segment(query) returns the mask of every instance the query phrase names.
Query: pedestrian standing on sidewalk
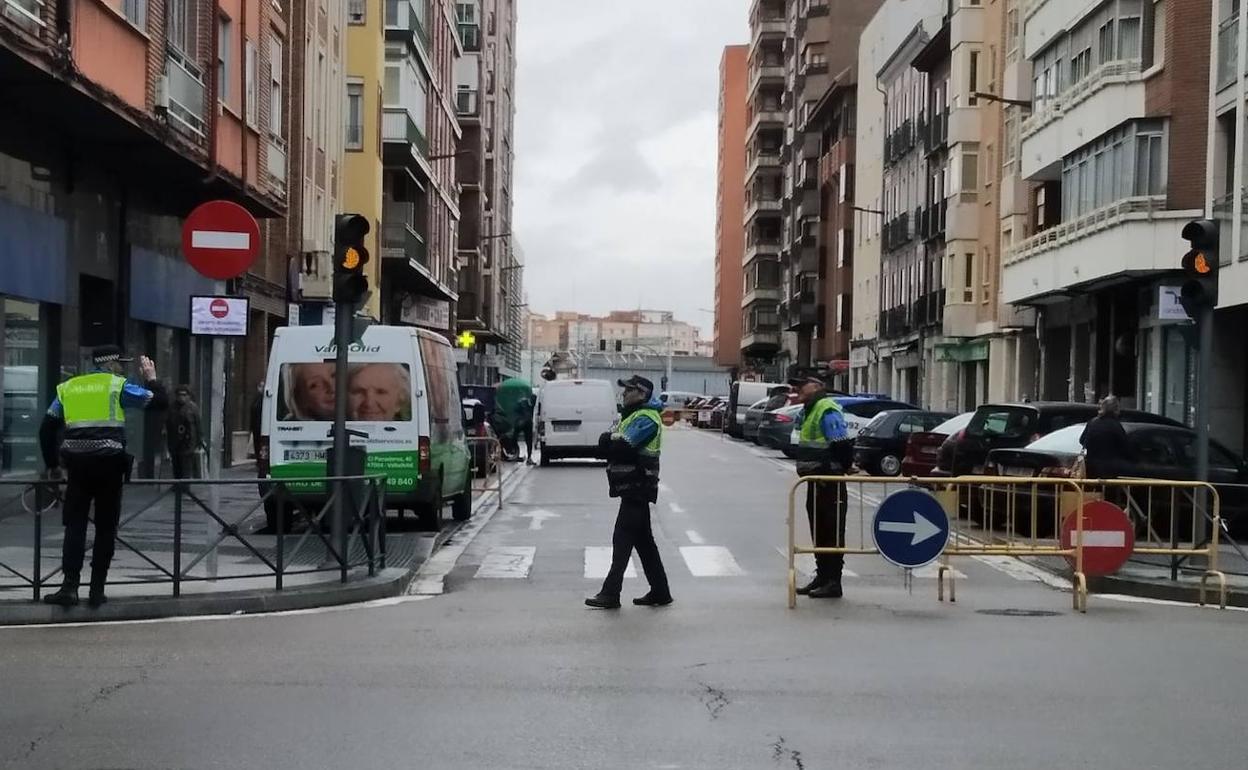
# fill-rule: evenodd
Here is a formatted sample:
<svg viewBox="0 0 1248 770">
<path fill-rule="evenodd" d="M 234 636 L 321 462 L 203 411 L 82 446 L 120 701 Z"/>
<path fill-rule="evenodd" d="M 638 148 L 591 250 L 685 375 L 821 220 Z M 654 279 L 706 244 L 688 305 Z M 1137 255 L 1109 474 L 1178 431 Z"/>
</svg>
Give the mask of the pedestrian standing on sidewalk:
<svg viewBox="0 0 1248 770">
<path fill-rule="evenodd" d="M 183 384 L 178 386 L 175 391 L 174 403 L 167 414 L 166 423 L 167 446 L 172 460 L 173 478 L 178 479 L 199 478 L 201 474 L 199 466 L 199 451 L 203 444 L 203 435 L 199 410 L 192 397 L 190 385 Z"/>
<path fill-rule="evenodd" d="M 1116 479 L 1121 463 L 1128 458 L 1130 452 L 1126 433 L 1120 419 L 1120 404 L 1117 396 L 1109 395 L 1101 400 L 1097 416 L 1087 424 L 1080 438 L 1080 443 L 1085 451 L 1086 478 L 1091 479 Z"/>
<path fill-rule="evenodd" d="M 621 421 L 616 431 L 602 434 L 598 445 L 606 462 L 610 496 L 620 498 L 620 504 L 614 529 L 612 564 L 600 592 L 585 601 L 586 606 L 603 609 L 619 609 L 624 575 L 633 551 L 637 552 L 651 590 L 645 595 L 632 600 L 638 606 L 666 606 L 673 602 L 667 578 L 651 528 L 650 505 L 657 502 L 662 436 L 661 402 L 655 397 L 653 382 L 637 375 L 617 382 L 624 389 Z"/>
<path fill-rule="evenodd" d="M 40 429 L 41 450 L 49 478 L 60 479 L 62 462 L 68 474 L 63 513 L 65 532 L 62 558 L 63 584 L 59 590 L 45 598 L 46 603 L 68 607 L 79 603 L 78 592 L 85 548 L 88 514 L 94 500 L 95 537 L 88 604 L 95 609 L 106 601 L 104 589 L 113 554 L 120 515 L 123 483 L 128 479 L 134 458 L 126 453 L 125 409 L 164 410 L 169 402 L 163 386 L 158 382 L 154 363 L 147 356 L 140 357 L 139 368 L 142 385 L 129 381 L 121 375 L 128 360 L 117 346 L 100 346 L 93 351 L 94 373 L 76 376 L 58 386 L 57 395 L 46 414 Z"/>
<path fill-rule="evenodd" d="M 798 377 L 790 381 L 804 405 L 799 432 L 799 446 L 797 452 L 797 472 L 799 477 L 840 475 L 846 472 L 852 461 L 852 443 L 840 404 L 827 394 L 826 384 L 819 377 Z M 807 486 L 806 506 L 813 545 L 817 547 L 844 547 L 847 504 L 847 488 L 844 482 L 810 482 Z M 815 598 L 839 598 L 843 595 L 841 581 L 844 558 L 843 554 L 815 554 L 816 575 L 810 583 L 797 589 L 797 593 Z"/>
</svg>

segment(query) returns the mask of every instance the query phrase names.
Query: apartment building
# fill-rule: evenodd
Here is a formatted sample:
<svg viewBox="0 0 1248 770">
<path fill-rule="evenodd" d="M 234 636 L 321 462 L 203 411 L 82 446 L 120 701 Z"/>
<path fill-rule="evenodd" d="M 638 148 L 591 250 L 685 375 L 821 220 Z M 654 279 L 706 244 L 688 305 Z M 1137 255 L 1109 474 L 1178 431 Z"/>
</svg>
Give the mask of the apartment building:
<svg viewBox="0 0 1248 770">
<path fill-rule="evenodd" d="M 856 64 L 859 35 L 880 5 L 880 0 L 859 0 L 831 3 L 827 0 L 794 0 L 788 3 L 788 36 L 785 47 L 785 135 L 781 153 L 783 184 L 781 219 L 781 292 L 779 314 L 785 337 L 778 358 L 782 372 L 790 366 L 841 366 L 832 359 L 818 356 L 818 349 L 829 347 L 824 341 L 836 336 L 835 323 L 828 323 L 827 314 L 836 312 L 834 296 L 831 311 L 826 301 L 811 307 L 808 301 L 803 315 L 803 299 L 826 295 L 830 264 L 835 264 L 836 255 L 830 253 L 829 241 L 822 237 L 823 224 L 835 212 L 824 212 L 820 162 L 824 154 L 824 125 L 816 110 L 837 82 L 836 77 Z"/>
<path fill-rule="evenodd" d="M 1190 422 L 1193 417 L 1193 358 L 1172 309 L 1172 275 L 1186 246 L 1178 235 L 1184 223 L 1205 213 L 1208 185 L 1205 148 L 1212 127 L 1208 100 L 1210 4 L 1196 0 L 1119 0 L 1078 8 L 1060 0 L 1044 0 L 1021 7 L 1020 59 L 1029 62 L 1032 109 L 1019 126 L 1018 174 L 1034 184 L 1028 217 L 1033 235 L 1015 239 L 1002 257 L 1002 296 L 1008 302 L 1034 308 L 1039 349 L 1037 396 L 1090 401 L 1111 392 L 1132 405 Z"/>
<path fill-rule="evenodd" d="M 655 355 L 695 356 L 702 347 L 701 334 L 697 326 L 676 320 L 672 312 L 653 310 L 612 311 L 604 316 L 596 316 L 568 311 L 558 311 L 552 320 L 535 314 L 529 318 L 530 349 L 548 352 L 565 352 L 583 355 L 594 352 L 622 352 Z"/>
<path fill-rule="evenodd" d="M 773 167 L 779 164 L 779 144 L 746 145 L 747 115 L 746 103 L 749 45 L 725 46 L 719 70 L 717 186 L 716 197 L 716 239 L 714 293 L 713 357 L 720 366 L 734 368 L 740 366 L 741 358 L 743 272 L 745 247 L 744 212 L 744 191 L 747 156 L 750 152 L 750 171 L 756 174 L 764 155 Z"/>
<path fill-rule="evenodd" d="M 194 384 L 199 402 L 210 404 L 211 357 L 209 340 L 189 336 L 189 296 L 225 290 L 223 285 L 200 276 L 183 260 L 180 243 L 181 219 L 200 202 L 221 198 L 237 201 L 263 219 L 284 215 L 287 205 L 285 158 L 287 127 L 270 105 L 274 85 L 286 82 L 282 58 L 289 22 L 276 4 L 179 0 L 158 4 L 5 0 L 0 6 L 0 92 L 6 96 L 9 117 L 0 122 L 0 233 L 0 318 L 3 324 L 0 411 L 26 429 L 4 429 L 0 474 L 31 472 L 37 467 L 37 414 L 62 379 L 86 368 L 91 346 L 113 342 L 153 356 L 163 378 Z M 151 474 L 163 448 L 157 419 L 137 416 L 127 424 L 139 474 Z M 269 306 L 277 316 L 285 307 Z"/>
<path fill-rule="evenodd" d="M 456 316 L 459 327 L 475 331 L 478 347 L 470 352 L 465 374 L 469 381 L 494 382 L 499 372 L 498 362 L 518 370 L 522 319 L 522 258 L 512 236 L 512 210 L 514 150 L 516 0 L 460 0 L 456 5 L 456 21 L 463 45 L 463 55 L 454 66 L 454 106 L 463 131 L 456 159 L 457 180 L 460 186 L 457 256 L 458 271 Z"/>
</svg>

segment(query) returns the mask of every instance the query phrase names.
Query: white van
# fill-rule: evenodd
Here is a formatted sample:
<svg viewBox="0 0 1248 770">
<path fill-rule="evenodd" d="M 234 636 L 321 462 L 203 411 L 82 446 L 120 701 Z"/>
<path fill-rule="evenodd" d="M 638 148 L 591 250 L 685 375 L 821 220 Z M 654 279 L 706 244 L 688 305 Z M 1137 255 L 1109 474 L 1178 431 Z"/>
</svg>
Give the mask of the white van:
<svg viewBox="0 0 1248 770">
<path fill-rule="evenodd" d="M 385 474 L 387 508 L 416 510 L 427 528 L 440 528 L 444 505 L 450 501 L 456 521 L 470 517 L 472 504 L 469 454 L 465 438 L 455 362 L 450 344 L 441 336 L 411 327 L 371 326 L 349 351 L 348 429 L 366 434 L 367 474 Z M 335 347 L 332 326 L 280 327 L 274 337 L 265 385 L 260 446 L 257 461 L 260 478 L 305 478 L 326 476 L 326 454 L 332 443 L 331 432 L 335 400 Z M 290 492 L 317 511 L 328 495 L 324 483 L 291 484 Z M 271 529 L 276 525 L 276 505 L 265 505 Z"/>
<path fill-rule="evenodd" d="M 746 414 L 751 405 L 762 399 L 766 399 L 774 388 L 780 388 L 787 392 L 791 389 L 787 384 L 745 381 L 732 382 L 729 404 L 727 409 L 725 430 L 734 438 L 744 438 L 743 430 Z"/>
<path fill-rule="evenodd" d="M 600 434 L 613 430 L 618 421 L 618 411 L 614 384 L 606 380 L 551 380 L 543 384 L 538 394 L 534 418 L 537 436 L 541 451 L 540 463 L 545 466 L 553 460 L 571 457 L 597 457 Z"/>
</svg>

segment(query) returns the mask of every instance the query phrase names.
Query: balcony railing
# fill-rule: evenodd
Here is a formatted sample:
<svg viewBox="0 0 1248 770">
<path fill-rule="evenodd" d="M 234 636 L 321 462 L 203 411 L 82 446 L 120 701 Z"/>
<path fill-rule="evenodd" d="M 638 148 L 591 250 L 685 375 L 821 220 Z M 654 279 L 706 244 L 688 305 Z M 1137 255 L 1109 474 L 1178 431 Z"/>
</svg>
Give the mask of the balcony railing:
<svg viewBox="0 0 1248 770">
<path fill-rule="evenodd" d="M 1119 225 L 1131 219 L 1148 219 L 1167 210 L 1165 195 L 1128 198 L 1088 213 L 1076 219 L 1058 224 L 1023 241 L 1007 251 L 1002 262 L 1005 267 L 1028 260 L 1042 253 L 1088 236 L 1105 229 Z"/>
<path fill-rule="evenodd" d="M 920 132 L 923 137 L 925 148 L 929 153 L 946 146 L 948 142 L 948 129 L 949 115 L 948 110 L 944 110 L 931 116 L 929 120 L 922 122 Z"/>
<path fill-rule="evenodd" d="M 937 239 L 944 236 L 946 227 L 947 207 L 947 200 L 942 200 L 920 210 L 919 232 L 922 238 L 926 241 Z"/>
<path fill-rule="evenodd" d="M 886 251 L 898 248 L 914 239 L 910 227 L 910 212 L 904 212 L 883 225 L 882 233 L 882 248 Z"/>
<path fill-rule="evenodd" d="M 388 106 L 384 108 L 383 123 L 383 141 L 414 145 L 423 157 L 428 155 L 428 142 L 422 131 L 415 123 L 406 108 L 400 107 Z"/>
<path fill-rule="evenodd" d="M 165 79 L 167 91 L 168 113 L 178 127 L 202 136 L 204 128 L 205 102 L 205 85 L 199 74 L 188 67 L 175 57 L 166 58 Z"/>
<path fill-rule="evenodd" d="M 270 135 L 267 140 L 266 149 L 266 162 L 265 167 L 270 184 L 276 189 L 285 192 L 287 180 L 287 146 L 284 139 Z"/>
<path fill-rule="evenodd" d="M 1141 59 L 1111 61 L 1099 66 L 1088 75 L 1056 96 L 1035 101 L 1035 110 L 1020 126 L 1020 139 L 1025 139 L 1061 117 L 1068 111 L 1074 108 L 1106 86 L 1116 84 L 1123 84 L 1141 81 L 1143 72 Z"/>
<path fill-rule="evenodd" d="M 386 29 L 410 32 L 419 40 L 426 51 L 430 50 L 430 37 L 425 23 L 428 0 L 386 0 Z"/>
<path fill-rule="evenodd" d="M 424 240 L 409 223 L 402 221 L 387 221 L 383 219 L 382 248 L 382 257 L 388 259 L 405 259 L 428 269 L 428 263 L 426 247 Z"/>
<path fill-rule="evenodd" d="M 913 119 L 907 119 L 885 138 L 885 149 L 884 156 L 886 165 L 892 165 L 902 158 L 915 146 L 915 128 Z"/>
</svg>

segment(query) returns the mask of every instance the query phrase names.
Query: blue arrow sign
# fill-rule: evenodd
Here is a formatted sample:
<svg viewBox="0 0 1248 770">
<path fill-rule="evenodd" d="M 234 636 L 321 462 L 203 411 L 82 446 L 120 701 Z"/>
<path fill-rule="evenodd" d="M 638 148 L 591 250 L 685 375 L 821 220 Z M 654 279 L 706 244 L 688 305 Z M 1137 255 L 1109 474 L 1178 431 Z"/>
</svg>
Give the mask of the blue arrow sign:
<svg viewBox="0 0 1248 770">
<path fill-rule="evenodd" d="M 880 553 L 887 561 L 904 568 L 917 568 L 933 562 L 944 549 L 948 540 L 950 527 L 948 516 L 937 499 L 923 490 L 907 489 L 889 495 L 879 506 L 875 514 L 872 530 L 875 543 Z"/>
</svg>

